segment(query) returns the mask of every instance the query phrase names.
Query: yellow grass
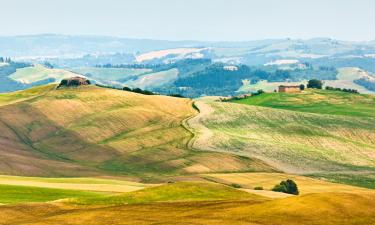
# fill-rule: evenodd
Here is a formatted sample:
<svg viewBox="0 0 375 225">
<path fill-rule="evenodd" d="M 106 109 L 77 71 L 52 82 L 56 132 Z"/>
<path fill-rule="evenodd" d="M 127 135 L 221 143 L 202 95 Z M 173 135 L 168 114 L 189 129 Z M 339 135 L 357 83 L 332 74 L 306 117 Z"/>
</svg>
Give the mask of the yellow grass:
<svg viewBox="0 0 375 225">
<path fill-rule="evenodd" d="M 0 175 L 0 184 L 5 185 L 25 186 L 30 187 L 56 188 L 61 189 L 76 190 L 80 190 L 102 192 L 114 192 L 118 193 L 129 192 L 142 189 L 154 185 L 150 185 L 134 182 L 126 181 L 109 179 L 89 178 L 48 178 L 30 177 L 12 176 L 8 176 Z"/>
<path fill-rule="evenodd" d="M 360 225 L 370 225 L 375 224 L 375 209 L 374 204 L 375 194 L 360 195 L 344 193 L 318 193 L 263 202 L 250 200 L 185 202 L 141 204 L 137 204 L 107 207 L 90 208 L 67 205 L 58 203 L 31 204 L 0 206 L 0 215 L 3 224 L 92 224 L 210 224 L 235 224 L 268 225 L 272 224 L 283 225 Z"/>
<path fill-rule="evenodd" d="M 226 184 L 230 184 L 234 183 L 239 184 L 244 188 L 250 189 L 254 189 L 254 187 L 263 187 L 264 190 L 271 190 L 275 185 L 280 183 L 283 180 L 290 179 L 294 180 L 297 184 L 301 195 L 315 193 L 342 193 L 361 194 L 371 193 L 375 194 L 374 190 L 347 185 L 328 182 L 321 180 L 306 177 L 297 175 L 286 174 L 280 173 L 230 173 L 226 174 L 206 174 L 201 176 L 213 181 Z M 250 193 L 258 193 L 256 191 Z M 259 193 L 262 194 L 261 190 Z"/>
</svg>

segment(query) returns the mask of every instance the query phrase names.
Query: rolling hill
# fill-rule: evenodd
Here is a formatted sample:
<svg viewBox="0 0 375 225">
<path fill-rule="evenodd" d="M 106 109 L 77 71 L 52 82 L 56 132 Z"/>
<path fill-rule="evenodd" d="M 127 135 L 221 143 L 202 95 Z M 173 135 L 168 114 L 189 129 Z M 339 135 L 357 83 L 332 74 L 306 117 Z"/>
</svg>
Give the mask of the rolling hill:
<svg viewBox="0 0 375 225">
<path fill-rule="evenodd" d="M 320 174 L 326 178 L 340 182 L 335 176 L 341 173 L 349 175 L 342 182 L 350 183 L 362 186 L 369 186 L 353 178 L 358 174 L 371 180 L 371 187 L 374 188 L 373 176 L 375 171 L 375 164 L 374 155 L 375 151 L 374 108 L 374 95 L 357 95 L 334 91 L 311 90 L 294 94 L 278 93 L 268 93 L 232 102 L 219 102 L 209 98 L 200 99 L 195 104 L 201 110 L 201 114 L 189 121 L 191 127 L 199 134 L 193 146 L 198 149 L 231 153 L 259 159 L 276 168 L 287 173 L 312 174 L 317 178 Z"/>
<path fill-rule="evenodd" d="M 176 98 L 163 96 L 149 96 L 123 91 L 92 86 L 56 89 L 56 85 L 47 85 L 13 93 L 0 94 L 0 121 L 1 125 L 0 146 L 1 157 L 0 164 L 1 174 L 36 176 L 84 176 L 111 175 L 128 176 L 137 179 L 162 179 L 163 176 L 215 171 L 274 171 L 271 167 L 258 160 L 254 160 L 229 154 L 216 153 L 190 150 L 186 145 L 193 135 L 181 124 L 184 120 L 196 114 L 189 99 Z"/>
<path fill-rule="evenodd" d="M 322 90 L 309 90 L 297 94 L 267 93 L 232 102 L 219 102 L 217 97 L 208 97 L 195 100 L 155 95 L 142 95 L 131 92 L 93 86 L 57 88 L 53 85 L 44 85 L 25 90 L 0 95 L 0 174 L 0 188 L 0 210 L 1 224 L 169 224 L 173 223 L 192 224 L 321 224 L 334 225 L 375 224 L 374 198 L 375 163 L 374 96 Z M 272 187 L 284 179 L 293 179 L 298 185 L 301 194 L 297 196 L 271 191 Z M 260 186 L 264 190 L 253 190 Z"/>
</svg>

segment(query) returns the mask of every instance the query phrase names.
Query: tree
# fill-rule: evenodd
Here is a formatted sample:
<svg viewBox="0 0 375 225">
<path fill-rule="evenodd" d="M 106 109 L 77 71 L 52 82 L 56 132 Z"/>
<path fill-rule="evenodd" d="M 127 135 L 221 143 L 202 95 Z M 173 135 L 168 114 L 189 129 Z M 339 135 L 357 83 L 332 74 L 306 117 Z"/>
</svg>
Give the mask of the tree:
<svg viewBox="0 0 375 225">
<path fill-rule="evenodd" d="M 289 179 L 285 181 L 281 181 L 280 184 L 275 185 L 275 187 L 271 190 L 273 191 L 287 193 L 295 195 L 298 195 L 299 193 L 299 191 L 296 183 L 292 180 Z"/>
<path fill-rule="evenodd" d="M 124 88 L 123 86 L 123 90 L 126 91 L 132 91 L 131 88 L 125 86 Z"/>
<path fill-rule="evenodd" d="M 321 80 L 313 79 L 311 80 L 309 80 L 307 86 L 307 88 L 311 88 L 322 89 L 323 83 Z"/>
<path fill-rule="evenodd" d="M 304 90 L 305 89 L 305 85 L 303 84 L 302 84 L 298 87 L 300 87 L 300 90 Z"/>
</svg>

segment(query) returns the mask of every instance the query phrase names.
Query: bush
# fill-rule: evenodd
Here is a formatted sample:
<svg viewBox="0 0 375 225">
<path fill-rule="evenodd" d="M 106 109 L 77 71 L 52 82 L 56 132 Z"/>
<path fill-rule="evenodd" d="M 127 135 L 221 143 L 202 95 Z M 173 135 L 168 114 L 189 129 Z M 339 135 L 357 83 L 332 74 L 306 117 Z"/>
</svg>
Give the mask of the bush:
<svg viewBox="0 0 375 225">
<path fill-rule="evenodd" d="M 300 90 L 304 90 L 305 89 L 305 85 L 302 84 L 299 86 Z"/>
<path fill-rule="evenodd" d="M 255 187 L 254 186 L 254 190 L 263 190 L 263 187 L 259 186 Z"/>
<path fill-rule="evenodd" d="M 271 190 L 276 192 L 280 192 L 296 195 L 300 194 L 296 183 L 292 180 L 289 179 L 285 181 L 281 181 L 280 184 L 275 185 L 275 187 Z"/>
<path fill-rule="evenodd" d="M 307 88 L 311 88 L 322 89 L 323 83 L 321 80 L 313 79 L 311 80 L 309 80 L 307 86 Z"/>
<path fill-rule="evenodd" d="M 232 183 L 231 186 L 235 188 L 241 188 L 242 186 L 240 184 Z"/>
</svg>

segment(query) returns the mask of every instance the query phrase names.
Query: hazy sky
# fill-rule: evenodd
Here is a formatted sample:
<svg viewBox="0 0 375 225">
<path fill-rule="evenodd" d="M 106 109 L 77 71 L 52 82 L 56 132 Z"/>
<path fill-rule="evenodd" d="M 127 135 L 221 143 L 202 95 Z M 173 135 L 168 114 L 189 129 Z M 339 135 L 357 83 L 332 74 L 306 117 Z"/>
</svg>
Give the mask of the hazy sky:
<svg viewBox="0 0 375 225">
<path fill-rule="evenodd" d="M 127 37 L 178 40 L 249 40 L 269 38 L 299 38 L 328 37 L 346 40 L 375 40 L 375 0 L 369 0 L 0 0 L 0 13 L 2 20 L 0 31 L 0 36 L 46 33 L 75 34 L 92 34 Z"/>
</svg>

